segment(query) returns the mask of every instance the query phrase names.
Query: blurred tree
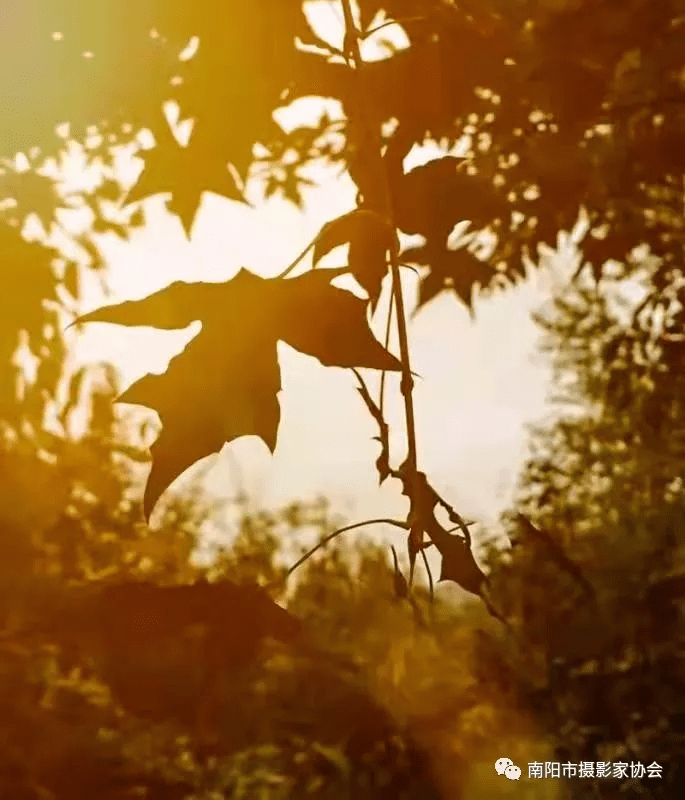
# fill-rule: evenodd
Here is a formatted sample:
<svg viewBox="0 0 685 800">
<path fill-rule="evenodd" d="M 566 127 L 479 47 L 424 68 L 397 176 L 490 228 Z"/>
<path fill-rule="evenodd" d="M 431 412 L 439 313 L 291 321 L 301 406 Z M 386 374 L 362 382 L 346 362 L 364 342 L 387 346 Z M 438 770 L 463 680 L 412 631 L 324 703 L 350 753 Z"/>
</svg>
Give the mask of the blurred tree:
<svg viewBox="0 0 685 800">
<path fill-rule="evenodd" d="M 559 419 L 534 431 L 532 455 L 524 472 L 518 510 L 508 526 L 515 546 L 507 556 L 494 556 L 493 580 L 519 636 L 519 675 L 526 673 L 525 692 L 556 740 L 559 760 L 658 763 L 664 767 L 664 780 L 571 782 L 572 797 L 654 796 L 675 797 L 683 791 L 682 750 L 685 686 L 684 638 L 685 634 L 685 552 L 682 539 L 685 504 L 683 492 L 683 423 L 682 340 L 672 336 L 672 316 L 679 313 L 676 303 L 658 319 L 644 309 L 645 286 L 605 279 L 599 289 L 587 277 L 568 286 L 539 319 L 546 332 L 546 345 L 557 371 Z"/>
</svg>

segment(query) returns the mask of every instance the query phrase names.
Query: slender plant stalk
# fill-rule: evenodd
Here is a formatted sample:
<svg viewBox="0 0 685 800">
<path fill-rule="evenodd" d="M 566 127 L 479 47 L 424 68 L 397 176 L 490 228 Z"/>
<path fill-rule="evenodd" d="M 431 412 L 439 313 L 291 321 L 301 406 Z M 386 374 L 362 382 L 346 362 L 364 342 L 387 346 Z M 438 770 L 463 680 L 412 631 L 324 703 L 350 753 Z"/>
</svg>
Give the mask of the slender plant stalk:
<svg viewBox="0 0 685 800">
<path fill-rule="evenodd" d="M 324 547 L 335 538 L 343 533 L 347 532 L 371 525 L 381 524 L 385 524 L 401 528 L 406 530 L 407 526 L 403 521 L 386 518 L 377 518 L 363 521 L 351 524 L 338 529 L 324 537 L 319 543 L 308 551 L 290 567 L 285 575 L 286 579 L 300 566 L 318 551 Z"/>
<path fill-rule="evenodd" d="M 366 39 L 387 27 L 394 25 L 400 25 L 423 21 L 427 18 L 423 16 L 414 16 L 412 17 L 408 17 L 395 20 L 388 20 L 380 24 L 376 27 L 366 31 L 360 38 Z"/>
<path fill-rule="evenodd" d="M 392 247 L 390 254 L 393 296 L 396 310 L 401 364 L 402 369 L 401 390 L 404 400 L 407 436 L 407 454 L 406 467 L 409 472 L 411 485 L 417 469 L 417 448 L 413 399 L 413 385 L 404 301 L 402 290 L 398 253 Z M 373 144 L 378 160 L 378 174 L 382 176 L 383 214 L 395 230 L 394 217 L 389 185 L 382 161 L 380 131 L 371 122 L 371 116 L 368 112 L 368 100 L 364 82 L 364 65 L 361 55 L 359 41 L 363 38 L 354 21 L 350 0 L 341 0 L 345 23 L 345 50 L 349 60 L 351 56 L 356 77 L 358 98 L 362 112 L 361 124 L 366 125 L 368 136 L 367 141 Z"/>
<path fill-rule="evenodd" d="M 388 316 L 387 316 L 384 340 L 384 345 L 387 351 L 389 345 L 391 328 L 394 308 L 394 293 L 392 293 L 389 300 Z M 384 411 L 385 388 L 387 372 L 384 369 L 381 374 L 379 393 L 379 409 L 382 416 Z"/>
</svg>

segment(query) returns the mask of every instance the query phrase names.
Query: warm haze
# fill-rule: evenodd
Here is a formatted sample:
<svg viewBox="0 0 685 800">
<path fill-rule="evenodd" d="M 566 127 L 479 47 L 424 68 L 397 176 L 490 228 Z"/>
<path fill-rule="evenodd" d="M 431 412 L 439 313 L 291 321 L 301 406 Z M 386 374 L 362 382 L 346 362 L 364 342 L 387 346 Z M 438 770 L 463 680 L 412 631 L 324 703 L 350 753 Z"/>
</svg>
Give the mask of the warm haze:
<svg viewBox="0 0 685 800">
<path fill-rule="evenodd" d="M 535 352 L 539 332 L 529 314 L 549 297 L 552 284 L 572 255 L 554 259 L 519 285 L 476 300 L 474 319 L 452 296 L 442 295 L 416 316 L 410 327 L 413 367 L 420 376 L 415 388 L 419 460 L 435 486 L 466 516 L 492 527 L 510 501 L 525 448 L 527 423 L 539 420 L 547 411 L 549 368 Z M 228 497 L 243 489 L 256 504 L 273 505 L 323 494 L 337 507 L 354 519 L 403 511 L 405 501 L 392 481 L 379 490 L 373 464 L 378 452 L 374 429 L 355 389 L 354 377 L 342 370 L 325 367 L 281 345 L 284 387 L 280 396 L 282 420 L 275 457 L 271 458 L 263 445 L 250 437 L 231 443 L 213 463 L 207 475 L 207 490 Z M 159 197 L 145 203 L 148 224 L 125 243 L 110 237 L 103 242 L 111 294 L 106 298 L 97 282 L 88 275 L 83 309 L 143 296 L 174 281 L 223 281 L 243 266 L 266 276 L 278 273 L 310 242 L 324 223 L 354 207 L 354 188 L 350 180 L 330 168 L 311 171 L 319 186 L 306 191 L 304 213 L 279 198 L 263 201 L 257 180 L 248 187 L 253 209 L 206 194 L 189 243 L 176 218 L 167 213 Z M 120 370 L 125 386 L 147 372 L 160 372 L 197 330 L 197 326 L 178 334 L 97 324 L 80 333 L 76 351 L 78 360 L 111 362 Z M 395 380 L 388 380 L 387 414 L 399 435 L 392 439 L 402 446 L 403 411 Z M 334 40 L 342 27 L 324 3 L 313 15 L 322 36 Z M 279 119 L 285 126 L 297 124 L 321 106 L 305 99 L 284 112 Z M 442 154 L 437 146 L 416 148 L 406 160 L 405 170 Z M 387 293 L 374 319 L 376 334 L 382 336 Z M 135 180 L 137 165 L 122 158 L 122 170 L 127 180 Z M 383 48 L 368 41 L 367 58 L 383 58 Z M 394 26 L 382 32 L 401 46 L 401 32 Z M 339 254 L 333 253 L 327 263 L 341 263 Z M 410 292 L 415 287 L 409 273 L 406 284 Z"/>
</svg>

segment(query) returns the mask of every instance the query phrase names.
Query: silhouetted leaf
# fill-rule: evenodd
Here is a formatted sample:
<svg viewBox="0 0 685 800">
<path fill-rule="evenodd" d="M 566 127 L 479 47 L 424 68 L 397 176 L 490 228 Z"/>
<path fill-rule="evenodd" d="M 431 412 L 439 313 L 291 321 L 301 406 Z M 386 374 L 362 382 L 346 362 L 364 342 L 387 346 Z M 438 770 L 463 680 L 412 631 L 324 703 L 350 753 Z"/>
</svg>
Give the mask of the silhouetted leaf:
<svg viewBox="0 0 685 800">
<path fill-rule="evenodd" d="M 323 227 L 315 244 L 313 258 L 314 265 L 334 248 L 349 243 L 349 269 L 360 284 L 369 294 L 373 309 L 378 299 L 382 280 L 387 272 L 387 252 L 392 249 L 397 252 L 399 248 L 399 240 L 389 224 L 376 212 L 362 208 L 358 208 L 328 223 Z"/>
<path fill-rule="evenodd" d="M 476 285 L 486 288 L 496 274 L 496 270 L 485 261 L 479 259 L 464 247 L 454 250 L 443 247 L 426 245 L 408 249 L 402 253 L 403 261 L 430 266 L 431 270 L 419 283 L 419 296 L 417 310 L 444 290 L 452 290 L 471 311 L 473 306 L 473 292 Z"/>
<path fill-rule="evenodd" d="M 316 270 L 292 279 L 263 279 L 243 269 L 231 280 L 222 284 L 175 284 L 145 299 L 101 309 L 79 318 L 76 323 L 101 321 L 121 324 L 181 327 L 196 319 L 202 320 L 203 330 L 170 364 L 166 374 L 146 376 L 134 384 L 118 399 L 123 402 L 145 405 L 158 411 L 164 429 L 152 448 L 153 464 L 145 492 L 144 508 L 147 515 L 169 483 L 198 460 L 221 449 L 224 443 L 245 435 L 258 435 L 273 452 L 281 414 L 277 397 L 281 384 L 275 344 L 280 340 L 330 366 L 399 370 L 399 363 L 373 336 L 366 321 L 365 301 L 331 285 L 330 280 L 346 270 Z"/>
<path fill-rule="evenodd" d="M 49 231 L 56 209 L 60 203 L 59 196 L 56 190 L 54 179 L 48 177 L 31 170 L 19 172 L 8 165 L 0 176 L 0 199 L 12 198 L 16 204 L 14 212 L 22 221 L 29 213 L 36 213 L 46 231 Z"/>
<path fill-rule="evenodd" d="M 376 461 L 376 466 L 380 485 L 393 474 L 389 462 L 389 428 L 387 423 L 384 418 L 380 408 L 375 402 L 371 396 L 367 386 L 360 375 L 356 373 L 360 384 L 358 390 L 364 401 L 369 412 L 376 422 L 379 429 L 379 435 L 375 439 L 381 444 L 381 451 Z"/>
<path fill-rule="evenodd" d="M 440 581 L 451 580 L 468 591 L 476 595 L 481 595 L 486 578 L 473 556 L 471 549 L 460 535 L 453 534 L 447 534 L 440 538 L 440 542 L 436 544 L 442 557 Z"/>
<path fill-rule="evenodd" d="M 69 379 L 67 397 L 61 409 L 59 417 L 62 424 L 66 429 L 71 413 L 75 411 L 81 400 L 85 380 L 88 374 L 88 370 L 85 366 L 75 372 Z"/>
<path fill-rule="evenodd" d="M 170 133 L 152 149 L 145 153 L 145 166 L 138 180 L 129 192 L 125 201 L 127 205 L 137 202 L 155 194 L 165 193 L 172 194 L 168 209 L 178 215 L 188 236 L 200 204 L 202 192 L 208 191 L 241 202 L 246 201 L 232 174 L 228 171 L 228 160 L 212 150 L 203 147 L 202 134 L 194 131 L 188 147 L 180 145 Z"/>
<path fill-rule="evenodd" d="M 450 283 L 446 277 L 432 268 L 428 273 L 420 278 L 418 285 L 418 289 L 416 306 L 413 313 L 416 314 L 433 299 L 440 295 L 443 291 L 447 291 L 452 288 Z M 412 262 L 412 254 L 408 251 L 404 256 L 409 256 L 408 261 Z"/>
<path fill-rule="evenodd" d="M 79 267 L 77 263 L 73 261 L 68 261 L 65 268 L 62 280 L 64 287 L 74 299 L 79 298 Z"/>
<path fill-rule="evenodd" d="M 228 284 L 202 283 L 189 283 L 177 281 L 163 289 L 139 300 L 125 301 L 119 304 L 103 307 L 87 313 L 74 320 L 70 325 L 78 325 L 90 322 L 104 322 L 129 326 L 148 326 L 166 330 L 182 329 L 206 315 L 212 313 L 219 288 Z"/>
<path fill-rule="evenodd" d="M 426 474 L 418 470 L 410 475 L 405 464 L 399 471 L 403 482 L 403 493 L 411 499 L 411 507 L 409 517 L 411 525 L 408 541 L 408 548 L 410 563 L 410 584 L 413 577 L 413 567 L 417 556 L 428 544 L 424 542 L 424 534 L 428 535 L 431 544 L 435 545 L 442 557 L 441 576 L 439 580 L 452 580 L 467 591 L 482 597 L 486 577 L 474 559 L 471 549 L 471 540 L 467 525 L 460 515 L 437 493 L 429 483 Z M 436 512 L 438 505 L 447 512 L 448 517 L 461 531 L 461 535 L 456 535 L 447 531 L 436 518 Z"/>
<path fill-rule="evenodd" d="M 430 161 L 401 176 L 396 176 L 392 183 L 393 207 L 396 224 L 406 234 L 420 234 L 441 243 L 445 241 L 456 223 L 466 219 L 473 219 L 476 212 L 481 213 L 477 206 L 478 200 L 477 191 L 480 187 L 477 179 L 462 171 L 464 160 L 453 156 L 445 156 Z"/>
</svg>

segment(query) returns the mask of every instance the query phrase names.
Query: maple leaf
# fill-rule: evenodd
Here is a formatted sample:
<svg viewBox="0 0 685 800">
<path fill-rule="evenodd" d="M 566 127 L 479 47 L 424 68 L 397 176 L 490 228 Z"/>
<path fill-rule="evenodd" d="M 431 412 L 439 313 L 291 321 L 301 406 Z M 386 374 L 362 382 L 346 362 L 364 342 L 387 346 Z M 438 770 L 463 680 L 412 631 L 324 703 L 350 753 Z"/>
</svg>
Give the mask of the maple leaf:
<svg viewBox="0 0 685 800">
<path fill-rule="evenodd" d="M 47 232 L 49 230 L 56 209 L 60 202 L 54 179 L 34 171 L 20 171 L 15 169 L 8 162 L 4 161 L 0 175 L 0 196 L 5 200 L 9 198 L 13 199 L 16 204 L 13 210 L 18 218 L 23 219 L 30 213 L 35 213 Z"/>
<path fill-rule="evenodd" d="M 194 132 L 187 147 L 181 145 L 169 131 L 158 135 L 160 140 L 155 147 L 145 153 L 145 166 L 138 180 L 128 193 L 125 202 L 127 206 L 157 194 L 172 194 L 167 208 L 180 218 L 186 235 L 190 234 L 200 203 L 203 192 L 208 191 L 240 202 L 247 203 L 233 173 L 229 173 L 227 160 L 223 160 L 215 148 L 207 145 L 202 136 Z"/>
<path fill-rule="evenodd" d="M 452 156 L 444 156 L 417 167 L 405 174 L 390 174 L 395 219 L 399 228 L 407 234 L 418 234 L 441 241 L 446 240 L 455 224 L 461 220 L 473 218 L 474 204 L 479 205 L 480 201 L 476 193 L 479 188 L 477 181 L 461 169 L 465 159 Z"/>
<path fill-rule="evenodd" d="M 483 598 L 483 589 L 488 580 L 474 559 L 471 548 L 471 540 L 467 525 L 459 514 L 444 500 L 438 494 L 429 483 L 426 474 L 420 471 L 408 474 L 405 463 L 400 469 L 403 479 L 403 494 L 410 497 L 411 505 L 410 516 L 411 526 L 408 538 L 408 546 L 410 565 L 410 583 L 412 582 L 414 566 L 417 554 L 427 546 L 424 540 L 424 533 L 428 535 L 430 541 L 440 552 L 442 559 L 440 581 L 451 580 L 466 590 Z M 446 530 L 436 518 L 436 510 L 439 505 L 445 510 L 449 518 L 461 531 L 461 535 L 455 535 Z"/>
<path fill-rule="evenodd" d="M 387 253 L 389 249 L 399 253 L 399 240 L 396 233 L 385 219 L 378 213 L 368 209 L 358 208 L 329 222 L 322 228 L 314 248 L 313 261 L 314 266 L 329 252 L 339 246 L 349 243 L 348 268 L 362 287 L 368 292 L 373 310 L 380 294 L 382 280 L 387 273 Z"/>
<path fill-rule="evenodd" d="M 144 510 L 146 517 L 169 484 L 196 461 L 220 450 L 223 444 L 245 435 L 257 435 L 274 452 L 280 419 L 278 396 L 281 386 L 276 344 L 279 340 L 329 366 L 399 371 L 400 363 L 374 337 L 368 325 L 365 301 L 330 284 L 332 279 L 348 270 L 316 270 L 294 278 L 264 279 L 244 269 L 226 283 L 176 283 L 144 299 L 102 308 L 79 318 L 75 323 L 98 322 L 180 329 L 199 319 L 203 330 L 169 365 L 163 375 L 148 375 L 132 385 L 117 400 L 150 407 L 158 413 L 164 429 L 152 447 L 153 466 L 145 489 Z"/>
<path fill-rule="evenodd" d="M 486 262 L 479 259 L 466 248 L 450 249 L 446 246 L 436 246 L 429 244 L 407 249 L 402 255 L 402 259 L 407 262 L 430 266 L 431 270 L 420 282 L 417 311 L 444 290 L 452 290 L 469 310 L 473 312 L 473 292 L 476 284 L 486 288 L 496 273 L 495 269 Z"/>
</svg>

